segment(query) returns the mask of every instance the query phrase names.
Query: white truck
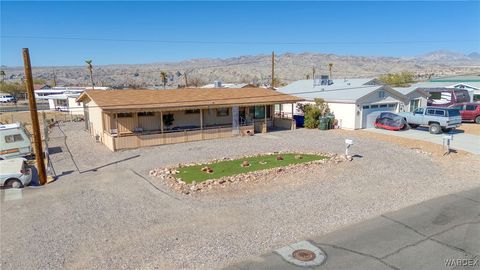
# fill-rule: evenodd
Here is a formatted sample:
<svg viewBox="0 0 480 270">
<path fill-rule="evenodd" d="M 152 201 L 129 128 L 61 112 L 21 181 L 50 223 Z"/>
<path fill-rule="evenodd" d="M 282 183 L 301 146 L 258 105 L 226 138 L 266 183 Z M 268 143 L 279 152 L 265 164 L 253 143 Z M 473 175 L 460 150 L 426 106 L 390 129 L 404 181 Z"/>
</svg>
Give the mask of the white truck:
<svg viewBox="0 0 480 270">
<path fill-rule="evenodd" d="M 398 113 L 398 115 L 404 117 L 411 129 L 412 128 L 416 128 L 419 126 L 428 126 L 430 134 L 438 134 L 442 132 L 448 132 L 452 129 L 459 127 L 461 124 L 461 116 L 459 110 L 450 108 L 436 107 L 424 107 L 422 108 L 417 108 L 412 112 L 408 112 Z"/>
</svg>

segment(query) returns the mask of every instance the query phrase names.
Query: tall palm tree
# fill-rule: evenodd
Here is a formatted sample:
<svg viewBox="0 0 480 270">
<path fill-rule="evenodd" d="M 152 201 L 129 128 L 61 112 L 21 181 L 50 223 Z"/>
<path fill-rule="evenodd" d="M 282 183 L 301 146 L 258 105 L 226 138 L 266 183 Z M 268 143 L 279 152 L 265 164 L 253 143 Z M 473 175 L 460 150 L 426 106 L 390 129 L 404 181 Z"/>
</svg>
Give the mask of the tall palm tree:
<svg viewBox="0 0 480 270">
<path fill-rule="evenodd" d="M 166 89 L 166 85 L 168 81 L 168 76 L 166 72 L 165 71 L 161 71 L 160 74 L 161 80 L 163 84 L 164 89 Z"/>
<path fill-rule="evenodd" d="M 92 60 L 85 60 L 85 61 L 87 65 L 87 69 L 88 69 L 90 73 L 90 77 L 92 86 L 92 90 L 94 90 L 94 87 L 95 83 L 94 85 L 93 74 L 93 69 Z"/>
<path fill-rule="evenodd" d="M 330 63 L 328 64 L 329 68 L 329 79 L 332 79 L 332 69 L 334 64 L 332 63 Z"/>
</svg>

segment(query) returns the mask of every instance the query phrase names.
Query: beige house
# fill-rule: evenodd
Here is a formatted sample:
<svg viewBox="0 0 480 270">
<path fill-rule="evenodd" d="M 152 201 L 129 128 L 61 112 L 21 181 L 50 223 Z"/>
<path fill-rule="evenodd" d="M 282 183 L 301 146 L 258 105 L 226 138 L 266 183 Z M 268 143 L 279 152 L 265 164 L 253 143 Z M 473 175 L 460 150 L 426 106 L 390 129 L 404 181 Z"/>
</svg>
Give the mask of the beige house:
<svg viewBox="0 0 480 270">
<path fill-rule="evenodd" d="M 172 90 L 88 90 L 80 95 L 76 102 L 83 102 L 86 127 L 92 136 L 104 144 L 112 151 L 123 149 L 210 139 L 238 136 L 251 135 L 258 132 L 266 132 L 272 129 L 295 129 L 295 121 L 291 118 L 274 117 L 274 104 L 291 104 L 301 101 L 302 99 L 271 90 L 259 88 L 225 89 L 195 89 L 189 88 Z"/>
</svg>

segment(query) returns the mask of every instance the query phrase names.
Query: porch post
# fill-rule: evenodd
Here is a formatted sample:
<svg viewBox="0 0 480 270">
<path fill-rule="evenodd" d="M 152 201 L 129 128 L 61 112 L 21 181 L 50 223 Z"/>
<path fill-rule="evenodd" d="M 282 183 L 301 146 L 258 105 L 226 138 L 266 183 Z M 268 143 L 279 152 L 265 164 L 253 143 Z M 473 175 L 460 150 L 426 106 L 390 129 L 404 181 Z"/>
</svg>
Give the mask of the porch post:
<svg viewBox="0 0 480 270">
<path fill-rule="evenodd" d="M 200 109 L 200 129 L 203 130 L 203 109 Z"/>
<path fill-rule="evenodd" d="M 265 130 L 261 132 L 267 133 L 265 132 L 267 132 L 267 105 L 264 105 L 264 120 Z"/>
<path fill-rule="evenodd" d="M 164 131 L 164 126 L 163 115 L 163 111 L 160 111 L 160 123 L 161 121 L 160 125 L 161 129 L 161 133 L 165 132 Z"/>
<path fill-rule="evenodd" d="M 117 136 L 121 135 L 120 134 L 120 132 L 118 128 L 118 120 L 117 113 L 114 113 L 115 124 L 115 128 L 117 132 Z"/>
<path fill-rule="evenodd" d="M 292 103 L 291 105 L 291 109 L 292 115 L 291 117 L 293 120 L 294 116 L 294 103 Z"/>
</svg>

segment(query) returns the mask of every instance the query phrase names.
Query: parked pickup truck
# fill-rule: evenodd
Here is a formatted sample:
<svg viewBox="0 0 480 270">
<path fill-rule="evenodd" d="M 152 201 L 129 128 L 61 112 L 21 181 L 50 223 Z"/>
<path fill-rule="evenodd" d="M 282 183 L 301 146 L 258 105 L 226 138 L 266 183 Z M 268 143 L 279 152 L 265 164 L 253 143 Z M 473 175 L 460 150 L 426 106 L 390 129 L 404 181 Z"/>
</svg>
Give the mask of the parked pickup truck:
<svg viewBox="0 0 480 270">
<path fill-rule="evenodd" d="M 407 112 L 399 113 L 399 115 L 404 117 L 408 124 L 412 128 L 416 128 L 419 126 L 428 126 L 430 134 L 438 134 L 442 132 L 447 132 L 454 128 L 461 126 L 461 118 L 460 113 L 458 109 L 438 107 L 426 107 L 424 108 L 418 108 L 411 112 Z"/>
</svg>

